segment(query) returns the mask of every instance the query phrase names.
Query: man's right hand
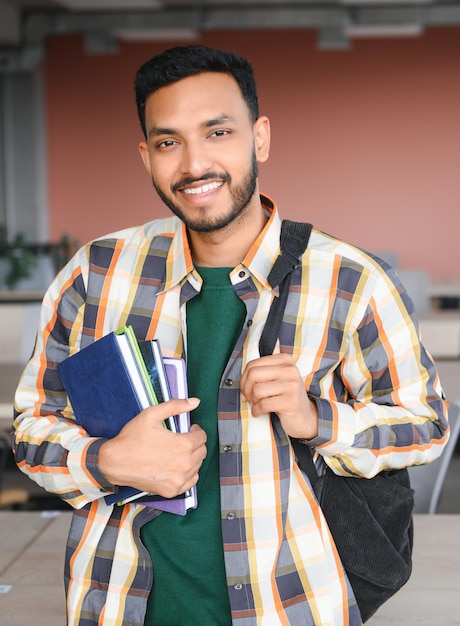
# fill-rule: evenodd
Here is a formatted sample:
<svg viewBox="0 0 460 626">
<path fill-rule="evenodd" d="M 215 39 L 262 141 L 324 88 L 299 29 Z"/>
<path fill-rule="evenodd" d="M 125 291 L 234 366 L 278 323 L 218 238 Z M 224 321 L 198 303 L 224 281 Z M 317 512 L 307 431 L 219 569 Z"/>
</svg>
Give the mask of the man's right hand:
<svg viewBox="0 0 460 626">
<path fill-rule="evenodd" d="M 98 462 L 100 470 L 110 483 L 114 485 L 134 487 L 142 491 L 155 493 L 167 498 L 176 496 L 188 490 L 197 483 L 199 470 L 206 455 L 206 433 L 197 425 L 192 425 L 190 433 L 174 433 L 164 427 L 163 422 L 171 416 L 190 411 L 197 407 L 200 402 L 197 398 L 171 400 L 146 409 L 126 424 L 117 436 L 103 443 L 100 448 Z"/>
</svg>

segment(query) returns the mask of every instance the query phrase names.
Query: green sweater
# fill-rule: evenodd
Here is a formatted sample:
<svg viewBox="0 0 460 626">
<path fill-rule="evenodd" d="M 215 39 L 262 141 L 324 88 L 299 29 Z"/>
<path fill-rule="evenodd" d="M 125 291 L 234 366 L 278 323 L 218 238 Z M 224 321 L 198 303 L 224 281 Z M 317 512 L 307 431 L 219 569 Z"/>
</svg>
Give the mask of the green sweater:
<svg viewBox="0 0 460 626">
<path fill-rule="evenodd" d="M 231 616 L 228 598 L 222 544 L 220 502 L 219 463 L 219 447 L 217 425 L 217 401 L 221 377 L 242 328 L 246 313 L 244 304 L 235 294 L 229 278 L 230 268 L 197 268 L 204 281 L 200 294 L 187 304 L 187 371 L 189 395 L 201 398 L 200 406 L 192 413 L 192 422 L 200 425 L 207 432 L 207 455 L 201 468 L 198 486 L 198 507 L 182 517 L 164 512 L 143 528 L 142 538 L 152 558 L 154 571 L 153 589 L 150 595 L 145 622 L 145 626 L 202 626 L 207 623 L 216 626 L 231 626 Z"/>
</svg>

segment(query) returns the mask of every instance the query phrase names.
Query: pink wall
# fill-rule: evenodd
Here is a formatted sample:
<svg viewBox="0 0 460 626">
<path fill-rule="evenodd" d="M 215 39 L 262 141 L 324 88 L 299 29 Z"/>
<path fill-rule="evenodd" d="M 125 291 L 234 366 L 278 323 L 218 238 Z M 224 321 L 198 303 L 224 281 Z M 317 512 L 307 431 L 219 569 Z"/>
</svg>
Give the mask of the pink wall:
<svg viewBox="0 0 460 626">
<path fill-rule="evenodd" d="M 317 51 L 315 33 L 302 31 L 211 32 L 202 37 L 199 43 L 238 51 L 252 60 L 258 81 L 261 112 L 270 116 L 272 127 L 272 150 L 269 162 L 261 167 L 261 188 L 278 202 L 284 217 L 311 221 L 317 227 L 371 250 L 396 250 L 402 268 L 426 269 L 432 278 L 460 277 L 460 28 L 432 30 L 420 38 L 357 40 L 350 51 Z M 44 68 L 46 83 L 51 240 L 65 233 L 83 243 L 92 237 L 168 214 L 155 194 L 139 158 L 136 145 L 141 138 L 132 90 L 133 77 L 138 66 L 155 53 L 172 44 L 125 44 L 115 56 L 85 56 L 80 37 L 51 38 Z"/>
</svg>

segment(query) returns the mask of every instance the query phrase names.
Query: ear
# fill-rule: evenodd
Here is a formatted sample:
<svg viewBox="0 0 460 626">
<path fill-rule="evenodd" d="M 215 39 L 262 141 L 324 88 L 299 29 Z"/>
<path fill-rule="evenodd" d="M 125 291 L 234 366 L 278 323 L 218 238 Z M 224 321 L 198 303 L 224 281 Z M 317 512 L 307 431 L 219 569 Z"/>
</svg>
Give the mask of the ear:
<svg viewBox="0 0 460 626">
<path fill-rule="evenodd" d="M 140 142 L 138 148 L 145 167 L 147 171 L 147 173 L 151 175 L 150 157 L 149 156 L 148 146 L 146 142 Z"/>
<path fill-rule="evenodd" d="M 270 140 L 270 124 L 269 119 L 265 116 L 261 116 L 256 121 L 254 125 L 254 136 L 257 160 L 260 164 L 264 162 L 269 158 Z"/>
</svg>

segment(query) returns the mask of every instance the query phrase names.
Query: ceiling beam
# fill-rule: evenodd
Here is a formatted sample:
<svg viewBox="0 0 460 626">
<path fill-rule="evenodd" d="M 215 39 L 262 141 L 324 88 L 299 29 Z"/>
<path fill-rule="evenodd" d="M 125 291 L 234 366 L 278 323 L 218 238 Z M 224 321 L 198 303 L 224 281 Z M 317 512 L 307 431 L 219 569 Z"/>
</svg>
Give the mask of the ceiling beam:
<svg viewBox="0 0 460 626">
<path fill-rule="evenodd" d="M 360 27 L 370 34 L 373 28 L 375 33 L 391 31 L 395 26 L 395 36 L 406 28 L 421 32 L 433 26 L 460 26 L 460 5 L 449 2 L 432 4 L 417 4 L 409 2 L 376 6 L 366 4 L 283 4 L 262 5 L 252 4 L 178 6 L 136 11 L 93 11 L 89 12 L 43 11 L 38 10 L 27 15 L 22 24 L 19 46 L 5 46 L 0 37 L 0 72 L 36 59 L 48 36 L 80 34 L 94 43 L 96 37 L 110 41 L 124 31 L 157 32 L 183 29 L 189 31 L 202 32 L 224 29 L 314 29 L 318 31 L 320 48 L 323 39 L 325 49 L 337 41 L 337 47 L 346 48 L 348 33 L 359 31 Z"/>
</svg>

